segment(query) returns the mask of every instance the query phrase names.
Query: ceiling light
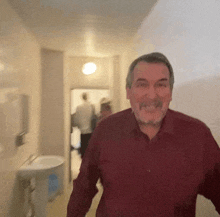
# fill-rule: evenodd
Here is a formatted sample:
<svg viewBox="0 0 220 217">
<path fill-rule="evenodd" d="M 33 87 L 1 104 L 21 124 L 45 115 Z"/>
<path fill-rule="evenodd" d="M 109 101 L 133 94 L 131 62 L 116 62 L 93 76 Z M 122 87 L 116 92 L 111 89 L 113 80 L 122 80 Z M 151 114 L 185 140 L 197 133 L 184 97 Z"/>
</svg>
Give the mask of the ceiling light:
<svg viewBox="0 0 220 217">
<path fill-rule="evenodd" d="M 97 68 L 95 63 L 91 62 L 89 62 L 83 65 L 83 69 L 82 70 L 85 75 L 87 75 L 91 74 L 95 72 Z"/>
</svg>

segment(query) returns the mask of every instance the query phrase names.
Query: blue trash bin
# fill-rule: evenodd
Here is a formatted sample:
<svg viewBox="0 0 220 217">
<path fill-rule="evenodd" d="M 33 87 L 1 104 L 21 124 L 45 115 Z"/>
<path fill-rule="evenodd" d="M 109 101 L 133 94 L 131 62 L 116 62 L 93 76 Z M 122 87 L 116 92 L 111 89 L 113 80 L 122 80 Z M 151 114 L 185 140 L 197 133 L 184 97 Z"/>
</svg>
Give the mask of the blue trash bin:
<svg viewBox="0 0 220 217">
<path fill-rule="evenodd" d="M 48 183 L 49 181 L 48 186 L 49 186 L 48 193 L 48 200 L 51 201 L 56 197 L 59 187 L 59 182 L 58 178 L 56 174 L 52 174 L 49 176 Z"/>
</svg>

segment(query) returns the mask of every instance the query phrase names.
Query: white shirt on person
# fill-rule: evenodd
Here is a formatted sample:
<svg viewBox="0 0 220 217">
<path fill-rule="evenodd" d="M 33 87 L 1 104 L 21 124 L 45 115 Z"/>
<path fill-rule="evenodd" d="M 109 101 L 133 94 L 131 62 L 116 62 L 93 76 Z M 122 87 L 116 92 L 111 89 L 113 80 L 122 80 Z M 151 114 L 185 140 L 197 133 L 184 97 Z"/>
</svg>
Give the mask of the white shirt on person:
<svg viewBox="0 0 220 217">
<path fill-rule="evenodd" d="M 92 133 L 91 124 L 91 120 L 93 112 L 93 107 L 91 103 L 87 101 L 84 101 L 81 105 L 77 106 L 76 111 L 75 117 L 77 122 L 77 125 L 81 132 L 81 134 L 87 134 Z"/>
</svg>

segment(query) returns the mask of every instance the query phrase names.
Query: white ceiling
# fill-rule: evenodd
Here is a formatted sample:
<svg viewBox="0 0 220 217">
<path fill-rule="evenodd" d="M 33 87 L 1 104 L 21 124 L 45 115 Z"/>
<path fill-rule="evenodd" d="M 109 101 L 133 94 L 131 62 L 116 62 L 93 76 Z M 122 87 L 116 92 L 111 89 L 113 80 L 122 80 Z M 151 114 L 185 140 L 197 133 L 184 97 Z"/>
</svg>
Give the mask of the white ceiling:
<svg viewBox="0 0 220 217">
<path fill-rule="evenodd" d="M 17 13 L 34 34 L 42 47 L 52 49 L 66 51 L 68 55 L 79 56 L 85 55 L 98 57 L 115 55 L 120 53 L 122 49 L 126 48 L 127 44 L 131 42 L 139 27 L 142 21 L 150 12 L 157 0 L 8 0 Z"/>
</svg>

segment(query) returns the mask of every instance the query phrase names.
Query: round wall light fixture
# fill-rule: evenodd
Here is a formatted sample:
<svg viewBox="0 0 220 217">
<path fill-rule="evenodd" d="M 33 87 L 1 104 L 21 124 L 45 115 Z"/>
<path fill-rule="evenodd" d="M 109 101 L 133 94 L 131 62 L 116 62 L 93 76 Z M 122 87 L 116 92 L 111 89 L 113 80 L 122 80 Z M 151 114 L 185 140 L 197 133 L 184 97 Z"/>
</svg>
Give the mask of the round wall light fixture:
<svg viewBox="0 0 220 217">
<path fill-rule="evenodd" d="M 83 69 L 82 70 L 85 75 L 87 75 L 91 74 L 95 72 L 97 68 L 96 64 L 92 62 L 89 62 L 83 65 Z"/>
</svg>

